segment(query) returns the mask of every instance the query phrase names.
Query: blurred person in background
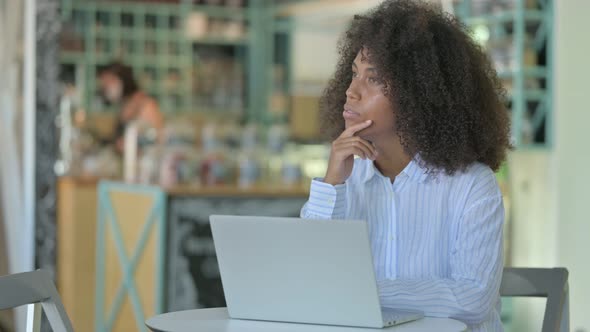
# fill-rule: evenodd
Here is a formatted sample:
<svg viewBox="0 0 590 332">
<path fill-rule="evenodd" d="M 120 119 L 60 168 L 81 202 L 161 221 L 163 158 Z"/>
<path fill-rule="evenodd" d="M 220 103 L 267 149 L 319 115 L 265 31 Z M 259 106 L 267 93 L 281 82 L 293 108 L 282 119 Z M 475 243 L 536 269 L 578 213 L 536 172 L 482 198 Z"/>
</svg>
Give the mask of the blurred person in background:
<svg viewBox="0 0 590 332">
<path fill-rule="evenodd" d="M 119 62 L 113 62 L 102 68 L 99 73 L 99 87 L 101 96 L 107 104 L 116 106 L 118 108 L 117 117 L 112 142 L 115 146 L 118 152 L 123 152 L 123 139 L 125 130 L 130 123 L 134 121 L 138 121 L 157 130 L 160 137 L 164 123 L 163 116 L 160 111 L 157 101 L 141 90 L 134 77 L 132 68 Z"/>
</svg>

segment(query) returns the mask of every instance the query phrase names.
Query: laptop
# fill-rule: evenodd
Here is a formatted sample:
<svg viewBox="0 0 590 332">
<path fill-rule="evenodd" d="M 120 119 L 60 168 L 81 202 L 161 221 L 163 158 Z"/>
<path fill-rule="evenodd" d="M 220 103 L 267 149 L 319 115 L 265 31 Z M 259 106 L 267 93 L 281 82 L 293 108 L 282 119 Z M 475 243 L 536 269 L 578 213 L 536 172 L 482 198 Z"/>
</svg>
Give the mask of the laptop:
<svg viewBox="0 0 590 332">
<path fill-rule="evenodd" d="M 314 220 L 293 218 L 211 215 L 210 219 L 213 238 L 229 315 L 231 318 L 270 321 L 378 328 L 387 327 L 423 318 L 422 312 L 381 308 L 374 273 L 366 221 Z"/>
</svg>

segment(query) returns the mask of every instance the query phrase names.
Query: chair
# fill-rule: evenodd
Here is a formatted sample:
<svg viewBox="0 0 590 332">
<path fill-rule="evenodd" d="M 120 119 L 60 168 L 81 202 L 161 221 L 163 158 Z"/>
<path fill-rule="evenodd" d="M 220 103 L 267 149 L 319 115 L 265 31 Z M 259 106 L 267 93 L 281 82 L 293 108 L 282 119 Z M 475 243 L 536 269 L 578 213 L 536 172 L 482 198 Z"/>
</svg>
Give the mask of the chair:
<svg viewBox="0 0 590 332">
<path fill-rule="evenodd" d="M 54 331 L 64 331 L 71 332 L 73 329 L 70 321 L 49 273 L 44 270 L 35 270 L 37 271 L 27 272 L 4 276 L 0 277 L 0 310 L 8 309 L 28 304 L 27 321 L 26 332 L 40 331 L 41 306 L 45 312 L 51 326 Z"/>
<path fill-rule="evenodd" d="M 500 291 L 501 297 L 546 297 L 547 299 L 543 321 L 542 332 L 558 331 L 563 332 L 569 331 L 569 301 L 568 270 L 564 268 L 516 268 L 511 267 L 504 268 Z"/>
</svg>

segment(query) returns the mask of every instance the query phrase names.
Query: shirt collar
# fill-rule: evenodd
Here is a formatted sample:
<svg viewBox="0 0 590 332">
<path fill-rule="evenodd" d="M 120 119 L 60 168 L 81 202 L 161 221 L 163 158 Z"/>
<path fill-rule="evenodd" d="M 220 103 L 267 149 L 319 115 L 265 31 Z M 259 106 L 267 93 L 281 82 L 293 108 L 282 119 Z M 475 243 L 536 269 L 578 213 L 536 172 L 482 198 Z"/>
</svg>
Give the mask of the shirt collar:
<svg viewBox="0 0 590 332">
<path fill-rule="evenodd" d="M 428 178 L 429 174 L 428 169 L 422 166 L 422 161 L 419 155 L 416 155 L 401 172 L 398 177 L 402 176 L 406 176 L 411 179 L 416 181 L 419 183 L 423 183 Z M 374 162 L 367 160 L 368 164 L 363 175 L 362 182 L 364 183 L 370 180 L 376 176 L 384 177 L 379 170 L 375 166 Z"/>
</svg>

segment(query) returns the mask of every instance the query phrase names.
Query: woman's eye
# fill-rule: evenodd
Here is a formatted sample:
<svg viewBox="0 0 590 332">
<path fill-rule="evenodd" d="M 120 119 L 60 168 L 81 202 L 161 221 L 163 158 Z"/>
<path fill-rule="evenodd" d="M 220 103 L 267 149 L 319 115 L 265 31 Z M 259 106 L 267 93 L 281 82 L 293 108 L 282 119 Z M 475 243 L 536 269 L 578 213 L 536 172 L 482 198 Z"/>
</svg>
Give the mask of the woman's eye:
<svg viewBox="0 0 590 332">
<path fill-rule="evenodd" d="M 357 77 L 357 73 L 356 72 L 352 72 L 352 76 L 353 78 Z"/>
</svg>

